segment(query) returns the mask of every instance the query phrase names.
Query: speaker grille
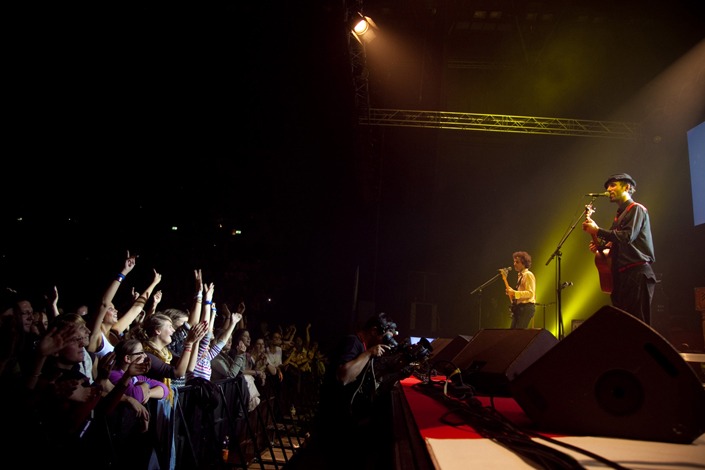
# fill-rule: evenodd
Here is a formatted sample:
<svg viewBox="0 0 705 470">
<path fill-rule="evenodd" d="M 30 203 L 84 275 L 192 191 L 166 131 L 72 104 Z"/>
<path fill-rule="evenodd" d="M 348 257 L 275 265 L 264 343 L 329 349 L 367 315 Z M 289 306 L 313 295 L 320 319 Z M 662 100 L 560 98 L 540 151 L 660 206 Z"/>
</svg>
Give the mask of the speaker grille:
<svg viewBox="0 0 705 470">
<path fill-rule="evenodd" d="M 577 329 L 516 377 L 510 385 L 512 395 L 525 412 L 543 431 L 551 432 L 680 443 L 690 443 L 705 432 L 705 390 L 696 375 L 674 347 L 654 329 L 622 310 L 604 305 Z"/>
</svg>

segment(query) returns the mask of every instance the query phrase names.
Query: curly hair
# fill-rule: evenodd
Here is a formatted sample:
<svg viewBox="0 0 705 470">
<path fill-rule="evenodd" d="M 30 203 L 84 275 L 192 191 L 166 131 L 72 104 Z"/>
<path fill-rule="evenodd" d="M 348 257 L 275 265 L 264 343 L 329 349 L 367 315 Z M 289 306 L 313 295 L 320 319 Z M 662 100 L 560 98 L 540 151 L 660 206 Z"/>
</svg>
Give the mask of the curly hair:
<svg viewBox="0 0 705 470">
<path fill-rule="evenodd" d="M 532 260 L 531 255 L 524 251 L 518 251 L 513 253 L 512 258 L 519 258 L 524 265 L 527 269 L 530 269 L 532 262 Z"/>
</svg>

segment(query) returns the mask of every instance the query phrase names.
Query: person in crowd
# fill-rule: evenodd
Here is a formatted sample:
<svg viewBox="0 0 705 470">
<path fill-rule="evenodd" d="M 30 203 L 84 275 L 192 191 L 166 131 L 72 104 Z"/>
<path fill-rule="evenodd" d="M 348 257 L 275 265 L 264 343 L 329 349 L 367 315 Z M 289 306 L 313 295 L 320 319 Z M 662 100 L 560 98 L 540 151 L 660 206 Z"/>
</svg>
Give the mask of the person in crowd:
<svg viewBox="0 0 705 470">
<path fill-rule="evenodd" d="M 135 361 L 140 362 L 145 362 L 147 366 L 145 370 L 149 370 L 150 362 L 141 342 L 136 339 L 124 339 L 115 346 L 115 364 L 109 376 L 109 380 L 114 384 L 120 380 L 131 363 Z M 125 395 L 133 397 L 142 404 L 146 404 L 150 398 L 159 399 L 167 399 L 170 391 L 166 384 L 158 380 L 150 378 L 146 376 L 141 375 L 139 376 L 133 376 L 130 383 L 125 391 Z"/>
<path fill-rule="evenodd" d="M 243 373 L 248 360 L 247 349 L 245 342 L 237 333 L 245 330 L 237 330 L 236 334 L 231 335 L 227 340 L 221 351 L 212 361 L 212 381 L 220 381 L 230 379 L 241 379 L 240 388 L 241 386 L 240 398 L 246 405 L 246 411 L 251 412 L 260 404 L 261 400 L 260 392 L 254 382 L 254 376 Z M 234 337 L 238 337 L 236 349 L 231 349 L 234 342 Z"/>
<path fill-rule="evenodd" d="M 118 343 L 138 315 L 142 312 L 154 289 L 161 280 L 161 275 L 154 269 L 154 277 L 151 283 L 132 303 L 130 307 L 121 317 L 113 304 L 113 300 L 121 284 L 135 267 L 137 255 L 130 256 L 129 250 L 123 268 L 111 282 L 104 294 L 97 312 L 90 325 L 91 333 L 89 341 L 88 350 L 99 357 L 114 349 L 114 345 Z"/>
<path fill-rule="evenodd" d="M 153 400 L 168 400 L 170 390 L 165 383 L 142 374 L 131 376 L 124 392 L 125 396 L 133 399 L 141 404 L 148 412 L 136 414 L 134 408 L 124 405 L 117 409 L 113 419 L 109 423 L 113 433 L 114 441 L 123 448 L 130 448 L 133 454 L 137 454 L 138 459 L 131 458 L 125 462 L 131 463 L 157 461 L 155 449 L 159 440 L 154 434 L 157 425 L 150 426 L 151 413 L 148 411 L 158 409 L 149 403 Z M 116 346 L 113 353 L 115 358 L 113 367 L 109 375 L 110 382 L 116 385 L 122 380 L 125 373 L 134 363 L 143 364 L 144 373 L 148 373 L 150 366 L 149 359 L 140 340 L 132 338 L 122 339 Z M 149 467 L 154 468 L 153 462 Z"/>
<path fill-rule="evenodd" d="M 23 375 L 29 367 L 28 362 L 32 361 L 34 344 L 40 336 L 32 330 L 35 320 L 34 308 L 29 298 L 20 294 L 13 290 L 10 295 L 11 301 L 11 307 L 2 315 L 4 338 L 2 345 L 3 351 L 3 358 L 2 375 L 9 380 L 21 380 Z"/>
<path fill-rule="evenodd" d="M 148 317 L 154 315 L 157 311 L 157 307 L 162 298 L 162 290 L 158 290 L 152 295 L 149 308 L 145 310 L 144 308 L 139 312 L 128 328 L 128 331 L 123 335 L 122 339 L 127 339 L 132 338 L 142 341 L 146 339 L 144 336 L 144 323 Z M 132 290 L 132 296 L 133 302 L 140 298 L 140 294 L 133 289 Z"/>
<path fill-rule="evenodd" d="M 250 354 L 251 338 L 249 330 L 241 327 L 232 334 L 232 345 L 236 345 L 235 349 L 230 349 L 229 353 L 232 357 L 232 363 L 239 367 L 239 373 L 244 376 L 246 383 L 250 399 L 248 407 L 249 412 L 253 410 L 258 406 L 261 401 L 261 393 L 259 387 L 263 387 L 266 382 L 266 377 L 265 373 L 256 371 L 254 360 Z M 222 376 L 226 371 L 222 369 L 219 363 L 219 375 Z M 232 377 L 234 370 L 233 368 L 226 374 Z"/>
<path fill-rule="evenodd" d="M 167 346 L 174 355 L 181 357 L 184 345 L 184 341 L 187 336 L 189 329 L 201 321 L 201 317 L 203 301 L 203 286 L 202 271 L 199 269 L 194 269 L 194 282 L 195 280 L 194 290 L 195 294 L 188 312 L 184 310 L 173 308 L 168 309 L 163 312 L 171 318 L 173 327 L 175 328 L 171 341 Z"/>
<path fill-rule="evenodd" d="M 79 365 L 85 360 L 85 346 L 88 340 L 88 332 L 80 317 L 75 315 L 80 321 L 69 319 L 62 315 L 51 322 L 49 327 L 36 346 L 32 373 L 28 375 L 24 384 L 27 392 L 23 397 L 25 409 L 33 410 L 31 414 L 25 416 L 23 437 L 31 435 L 43 441 L 32 441 L 43 449 L 42 455 L 33 455 L 41 462 L 66 465 L 79 454 L 103 468 L 113 461 L 109 452 L 110 436 L 105 434 L 105 420 L 110 418 L 122 401 L 130 378 L 147 370 L 144 366 L 139 365 L 125 371 L 125 380 L 120 381 L 106 393 L 102 385 L 108 376 L 114 355 L 105 355 L 100 361 L 97 380 L 92 382 L 88 376 L 81 372 Z"/>
<path fill-rule="evenodd" d="M 312 380 L 311 369 L 311 364 L 309 360 L 309 353 L 306 347 L 306 341 L 298 335 L 293 338 L 294 346 L 284 361 L 282 365 L 284 372 L 284 380 L 287 390 L 288 398 L 301 397 L 305 383 Z M 310 323 L 306 330 L 308 339 Z"/>
<path fill-rule="evenodd" d="M 185 378 L 189 369 L 195 366 L 196 356 L 193 352 L 194 343 L 201 340 L 207 332 L 208 324 L 202 321 L 190 329 L 185 342 L 182 356 L 178 357 L 178 362 L 172 364 L 173 355 L 167 347 L 174 331 L 170 318 L 163 314 L 157 313 L 148 319 L 145 325 L 145 332 L 148 338 L 143 344 L 144 350 L 149 358 L 150 368 L 148 375 L 161 381 L 169 387 L 171 396 L 175 393 L 175 389 L 172 385 L 172 381 L 181 379 L 179 384 L 185 384 Z"/>
<path fill-rule="evenodd" d="M 309 362 L 311 366 L 311 371 L 316 384 L 320 384 L 325 376 L 326 365 L 328 361 L 327 357 L 320 349 L 318 341 L 313 340 L 308 350 L 309 356 Z"/>
<path fill-rule="evenodd" d="M 200 342 L 207 332 L 208 326 L 206 322 L 197 323 L 188 331 L 182 354 L 172 365 L 173 354 L 168 348 L 174 329 L 169 317 L 159 312 L 147 319 L 145 326 L 145 333 L 148 339 L 142 343 L 149 359 L 150 369 L 146 375 L 165 383 L 169 389 L 169 396 L 166 401 L 158 400 L 155 420 L 156 434 L 160 439 L 157 445 L 158 453 L 162 457 L 160 461 L 162 468 L 175 468 L 174 440 L 174 407 L 178 401 L 178 387 L 185 384 L 186 373 L 195 367 L 196 355 L 193 351 L 195 343 Z"/>
<path fill-rule="evenodd" d="M 514 269 L 517 273 L 517 281 L 516 288 L 506 287 L 506 294 L 511 300 L 511 313 L 512 319 L 510 328 L 515 329 L 527 329 L 535 313 L 536 293 L 536 282 L 535 275 L 529 270 L 532 263 L 532 259 L 529 253 L 522 251 L 517 251 L 512 254 L 513 264 Z"/>
<path fill-rule="evenodd" d="M 239 339 L 236 350 L 232 351 L 233 339 L 233 334 L 227 340 L 225 344 L 217 356 L 212 360 L 212 380 L 222 380 L 237 377 L 242 371 L 245 366 L 247 347 L 243 341 Z"/>
<path fill-rule="evenodd" d="M 255 340 L 251 355 L 254 361 L 254 368 L 256 371 L 265 373 L 265 377 L 270 376 L 276 376 L 278 372 L 277 368 L 269 363 L 269 359 L 266 353 L 264 338 L 259 338 Z"/>
<path fill-rule="evenodd" d="M 187 382 L 196 377 L 210 381 L 212 374 L 212 360 L 217 357 L 227 342 L 231 337 L 236 326 L 242 318 L 242 313 L 230 313 L 229 318 L 226 318 L 224 327 L 220 329 L 217 336 L 212 334 L 215 322 L 216 313 L 210 314 L 212 307 L 212 300 L 214 292 L 214 286 L 212 283 L 204 290 L 204 296 L 203 317 L 205 322 L 210 316 L 209 325 L 209 332 L 207 336 L 203 338 L 199 344 L 198 357 L 192 373 L 187 376 Z M 211 335 L 211 339 L 207 338 Z"/>
<path fill-rule="evenodd" d="M 266 352 L 268 363 L 277 369 L 277 375 L 280 381 L 283 380 L 282 367 L 283 362 L 282 341 L 282 336 L 280 332 L 275 330 L 271 334 L 268 342 L 266 345 Z"/>
<path fill-rule="evenodd" d="M 45 332 L 48 327 L 49 323 L 49 318 L 45 310 L 40 310 L 38 311 L 34 311 L 34 316 L 32 325 L 30 331 L 37 337 L 41 336 Z"/>
<path fill-rule="evenodd" d="M 617 211 L 609 229 L 600 228 L 588 214 L 582 224 L 584 231 L 593 236 L 588 248 L 596 255 L 596 263 L 600 260 L 605 260 L 611 277 L 611 301 L 613 306 L 625 311 L 648 325 L 651 321 L 651 307 L 657 280 L 651 264 L 655 261 L 654 246 L 649 213 L 646 207 L 633 200 L 632 196 L 636 190 L 636 181 L 628 173 L 612 174 L 604 183 L 611 202 L 617 204 Z"/>
</svg>

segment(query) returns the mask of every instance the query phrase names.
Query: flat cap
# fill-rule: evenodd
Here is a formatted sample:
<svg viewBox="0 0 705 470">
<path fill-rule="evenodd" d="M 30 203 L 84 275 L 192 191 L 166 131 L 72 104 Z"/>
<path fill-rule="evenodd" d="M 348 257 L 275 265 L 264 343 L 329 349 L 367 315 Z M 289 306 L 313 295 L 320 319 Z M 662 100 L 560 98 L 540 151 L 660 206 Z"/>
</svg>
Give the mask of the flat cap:
<svg viewBox="0 0 705 470">
<path fill-rule="evenodd" d="M 614 174 L 609 177 L 604 184 L 605 190 L 611 182 L 618 181 L 629 183 L 636 190 L 636 182 L 629 174 L 623 173 Z"/>
</svg>

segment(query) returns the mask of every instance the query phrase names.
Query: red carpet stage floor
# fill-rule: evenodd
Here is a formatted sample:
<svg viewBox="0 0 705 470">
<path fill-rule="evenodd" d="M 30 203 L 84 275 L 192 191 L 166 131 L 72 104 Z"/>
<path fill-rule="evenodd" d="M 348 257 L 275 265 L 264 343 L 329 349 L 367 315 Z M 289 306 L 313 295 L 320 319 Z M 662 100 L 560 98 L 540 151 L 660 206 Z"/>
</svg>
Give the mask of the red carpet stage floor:
<svg viewBox="0 0 705 470">
<path fill-rule="evenodd" d="M 469 424 L 480 422 L 454 410 L 454 402 L 467 401 L 463 390 L 450 387 L 444 397 L 441 385 L 423 385 L 419 379 L 411 377 L 401 382 L 404 397 L 435 468 L 439 470 L 464 470 L 468 468 L 497 469 L 522 469 L 541 468 L 529 459 L 523 458 L 501 439 L 496 439 L 486 431 L 479 431 Z M 578 465 L 588 469 L 603 469 L 611 466 L 597 459 L 604 459 L 616 468 L 626 468 L 635 470 L 690 469 L 705 469 L 705 435 L 701 435 L 691 444 L 679 444 L 595 436 L 572 436 L 540 433 L 539 435 L 554 439 L 553 443 L 537 437 L 531 438 L 532 442 L 545 445 L 576 460 Z M 513 398 L 475 396 L 471 398 L 476 410 L 481 410 L 481 420 L 494 413 L 492 407 L 518 429 L 535 431 L 531 421 Z M 572 445 L 588 454 L 563 447 L 560 443 Z M 432 382 L 443 381 L 442 376 Z M 430 392 L 429 387 L 436 389 Z"/>
</svg>

